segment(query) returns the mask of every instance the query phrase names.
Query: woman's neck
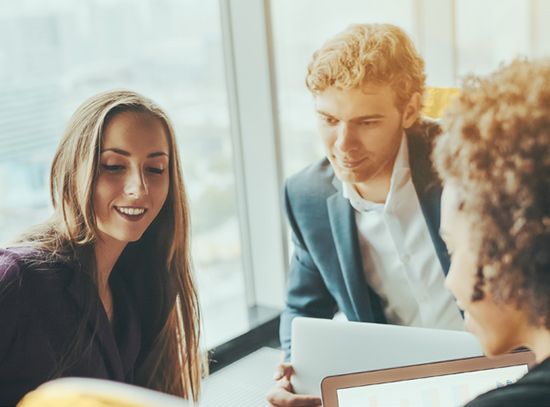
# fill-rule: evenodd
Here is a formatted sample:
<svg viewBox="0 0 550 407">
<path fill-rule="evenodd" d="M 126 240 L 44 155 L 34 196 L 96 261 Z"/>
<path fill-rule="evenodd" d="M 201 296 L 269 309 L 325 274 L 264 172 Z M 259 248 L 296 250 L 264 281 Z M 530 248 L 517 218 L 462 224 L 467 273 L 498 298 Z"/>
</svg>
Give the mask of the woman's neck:
<svg viewBox="0 0 550 407">
<path fill-rule="evenodd" d="M 94 249 L 95 249 L 95 258 L 96 262 L 99 288 L 100 292 L 108 288 L 108 281 L 111 273 L 114 267 L 127 243 L 118 241 L 114 239 L 101 237 L 97 239 Z"/>
<path fill-rule="evenodd" d="M 527 345 L 535 354 L 536 360 L 538 364 L 550 357 L 550 330 L 544 327 L 540 328 L 535 328 L 530 332 Z"/>
</svg>

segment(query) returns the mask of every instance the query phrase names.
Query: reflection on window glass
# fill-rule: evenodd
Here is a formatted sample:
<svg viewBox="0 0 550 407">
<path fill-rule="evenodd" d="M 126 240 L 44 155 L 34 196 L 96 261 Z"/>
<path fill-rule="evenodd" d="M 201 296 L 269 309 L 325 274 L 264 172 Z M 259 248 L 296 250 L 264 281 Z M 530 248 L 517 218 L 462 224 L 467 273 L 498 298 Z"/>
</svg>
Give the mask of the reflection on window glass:
<svg viewBox="0 0 550 407">
<path fill-rule="evenodd" d="M 306 68 L 313 52 L 322 45 L 324 41 L 354 23 L 391 23 L 399 26 L 415 39 L 413 22 L 413 0 L 405 0 L 380 1 L 374 0 L 344 0 L 336 2 L 332 0 L 279 0 L 271 2 L 271 12 L 273 20 L 273 33 L 278 91 L 279 113 L 283 150 L 284 171 L 286 176 L 294 173 L 323 156 L 322 147 L 316 133 L 316 121 L 311 97 L 305 85 Z"/>
<path fill-rule="evenodd" d="M 205 344 L 210 347 L 248 329 L 243 277 L 227 101 L 224 79 L 218 4 L 217 0 L 78 0 L 24 0 L 18 1 L 0 0 L 0 241 L 3 246 L 25 228 L 46 219 L 51 212 L 48 187 L 49 168 L 53 154 L 68 118 L 80 103 L 95 93 L 112 88 L 130 88 L 150 97 L 165 108 L 175 125 L 191 207 L 193 226 L 193 254 L 204 318 Z"/>
<path fill-rule="evenodd" d="M 508 62 L 517 56 L 526 56 L 530 55 L 529 12 L 528 8 L 530 2 L 522 0 L 487 0 L 482 2 L 474 0 L 461 0 L 456 2 L 456 13 L 457 71 L 459 78 L 469 73 L 480 74 L 486 74 L 494 70 L 502 63 Z M 482 31 L 478 28 L 483 27 Z"/>
</svg>

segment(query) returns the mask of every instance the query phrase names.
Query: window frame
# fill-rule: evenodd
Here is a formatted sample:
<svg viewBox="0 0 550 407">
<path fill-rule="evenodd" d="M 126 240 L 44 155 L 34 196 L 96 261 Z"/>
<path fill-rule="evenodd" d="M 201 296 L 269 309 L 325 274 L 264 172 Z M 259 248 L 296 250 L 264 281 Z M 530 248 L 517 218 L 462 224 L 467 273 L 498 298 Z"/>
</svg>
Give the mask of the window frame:
<svg viewBox="0 0 550 407">
<path fill-rule="evenodd" d="M 286 246 L 286 229 L 280 193 L 283 181 L 281 151 L 277 110 L 276 87 L 272 47 L 269 1 L 220 0 L 224 53 L 234 157 L 242 247 L 242 259 L 248 308 L 265 307 L 280 310 L 284 304 L 284 279 L 288 257 Z"/>
</svg>

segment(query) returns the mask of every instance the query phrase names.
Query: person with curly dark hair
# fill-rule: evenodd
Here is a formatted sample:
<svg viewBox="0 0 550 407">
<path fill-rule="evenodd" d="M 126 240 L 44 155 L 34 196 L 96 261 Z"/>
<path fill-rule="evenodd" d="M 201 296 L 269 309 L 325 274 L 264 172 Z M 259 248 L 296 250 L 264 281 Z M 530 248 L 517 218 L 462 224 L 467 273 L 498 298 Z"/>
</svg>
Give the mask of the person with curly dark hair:
<svg viewBox="0 0 550 407">
<path fill-rule="evenodd" d="M 436 167 L 445 185 L 442 200 L 441 232 L 451 255 L 451 264 L 446 283 L 464 312 L 466 329 L 477 335 L 487 356 L 499 355 L 523 346 L 535 352 L 537 366 L 515 384 L 488 392 L 469 403 L 467 407 L 550 405 L 550 60 L 532 62 L 517 60 L 486 77 L 467 79 L 463 91 L 446 113 L 443 134 L 437 141 L 433 156 Z"/>
</svg>

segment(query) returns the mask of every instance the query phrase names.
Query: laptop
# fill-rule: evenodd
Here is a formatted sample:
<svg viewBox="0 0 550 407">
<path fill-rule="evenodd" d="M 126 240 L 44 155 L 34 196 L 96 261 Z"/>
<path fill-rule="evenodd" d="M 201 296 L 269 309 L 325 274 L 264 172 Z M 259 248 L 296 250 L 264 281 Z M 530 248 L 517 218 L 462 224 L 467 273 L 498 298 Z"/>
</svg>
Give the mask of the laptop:
<svg viewBox="0 0 550 407">
<path fill-rule="evenodd" d="M 478 356 L 483 354 L 477 338 L 470 333 L 459 331 L 419 328 L 403 326 L 297 317 L 293 320 L 291 340 L 291 360 L 296 374 L 291 378 L 295 393 L 321 396 L 320 383 L 326 376 L 424 363 Z"/>
<path fill-rule="evenodd" d="M 523 351 L 489 359 L 485 356 L 372 371 L 325 377 L 321 383 L 323 407 L 363 407 L 374 406 L 378 407 L 409 406 L 435 407 L 440 406 L 462 406 L 479 395 L 496 388 L 511 384 L 527 373 L 529 367 L 536 363 L 533 352 Z"/>
</svg>

